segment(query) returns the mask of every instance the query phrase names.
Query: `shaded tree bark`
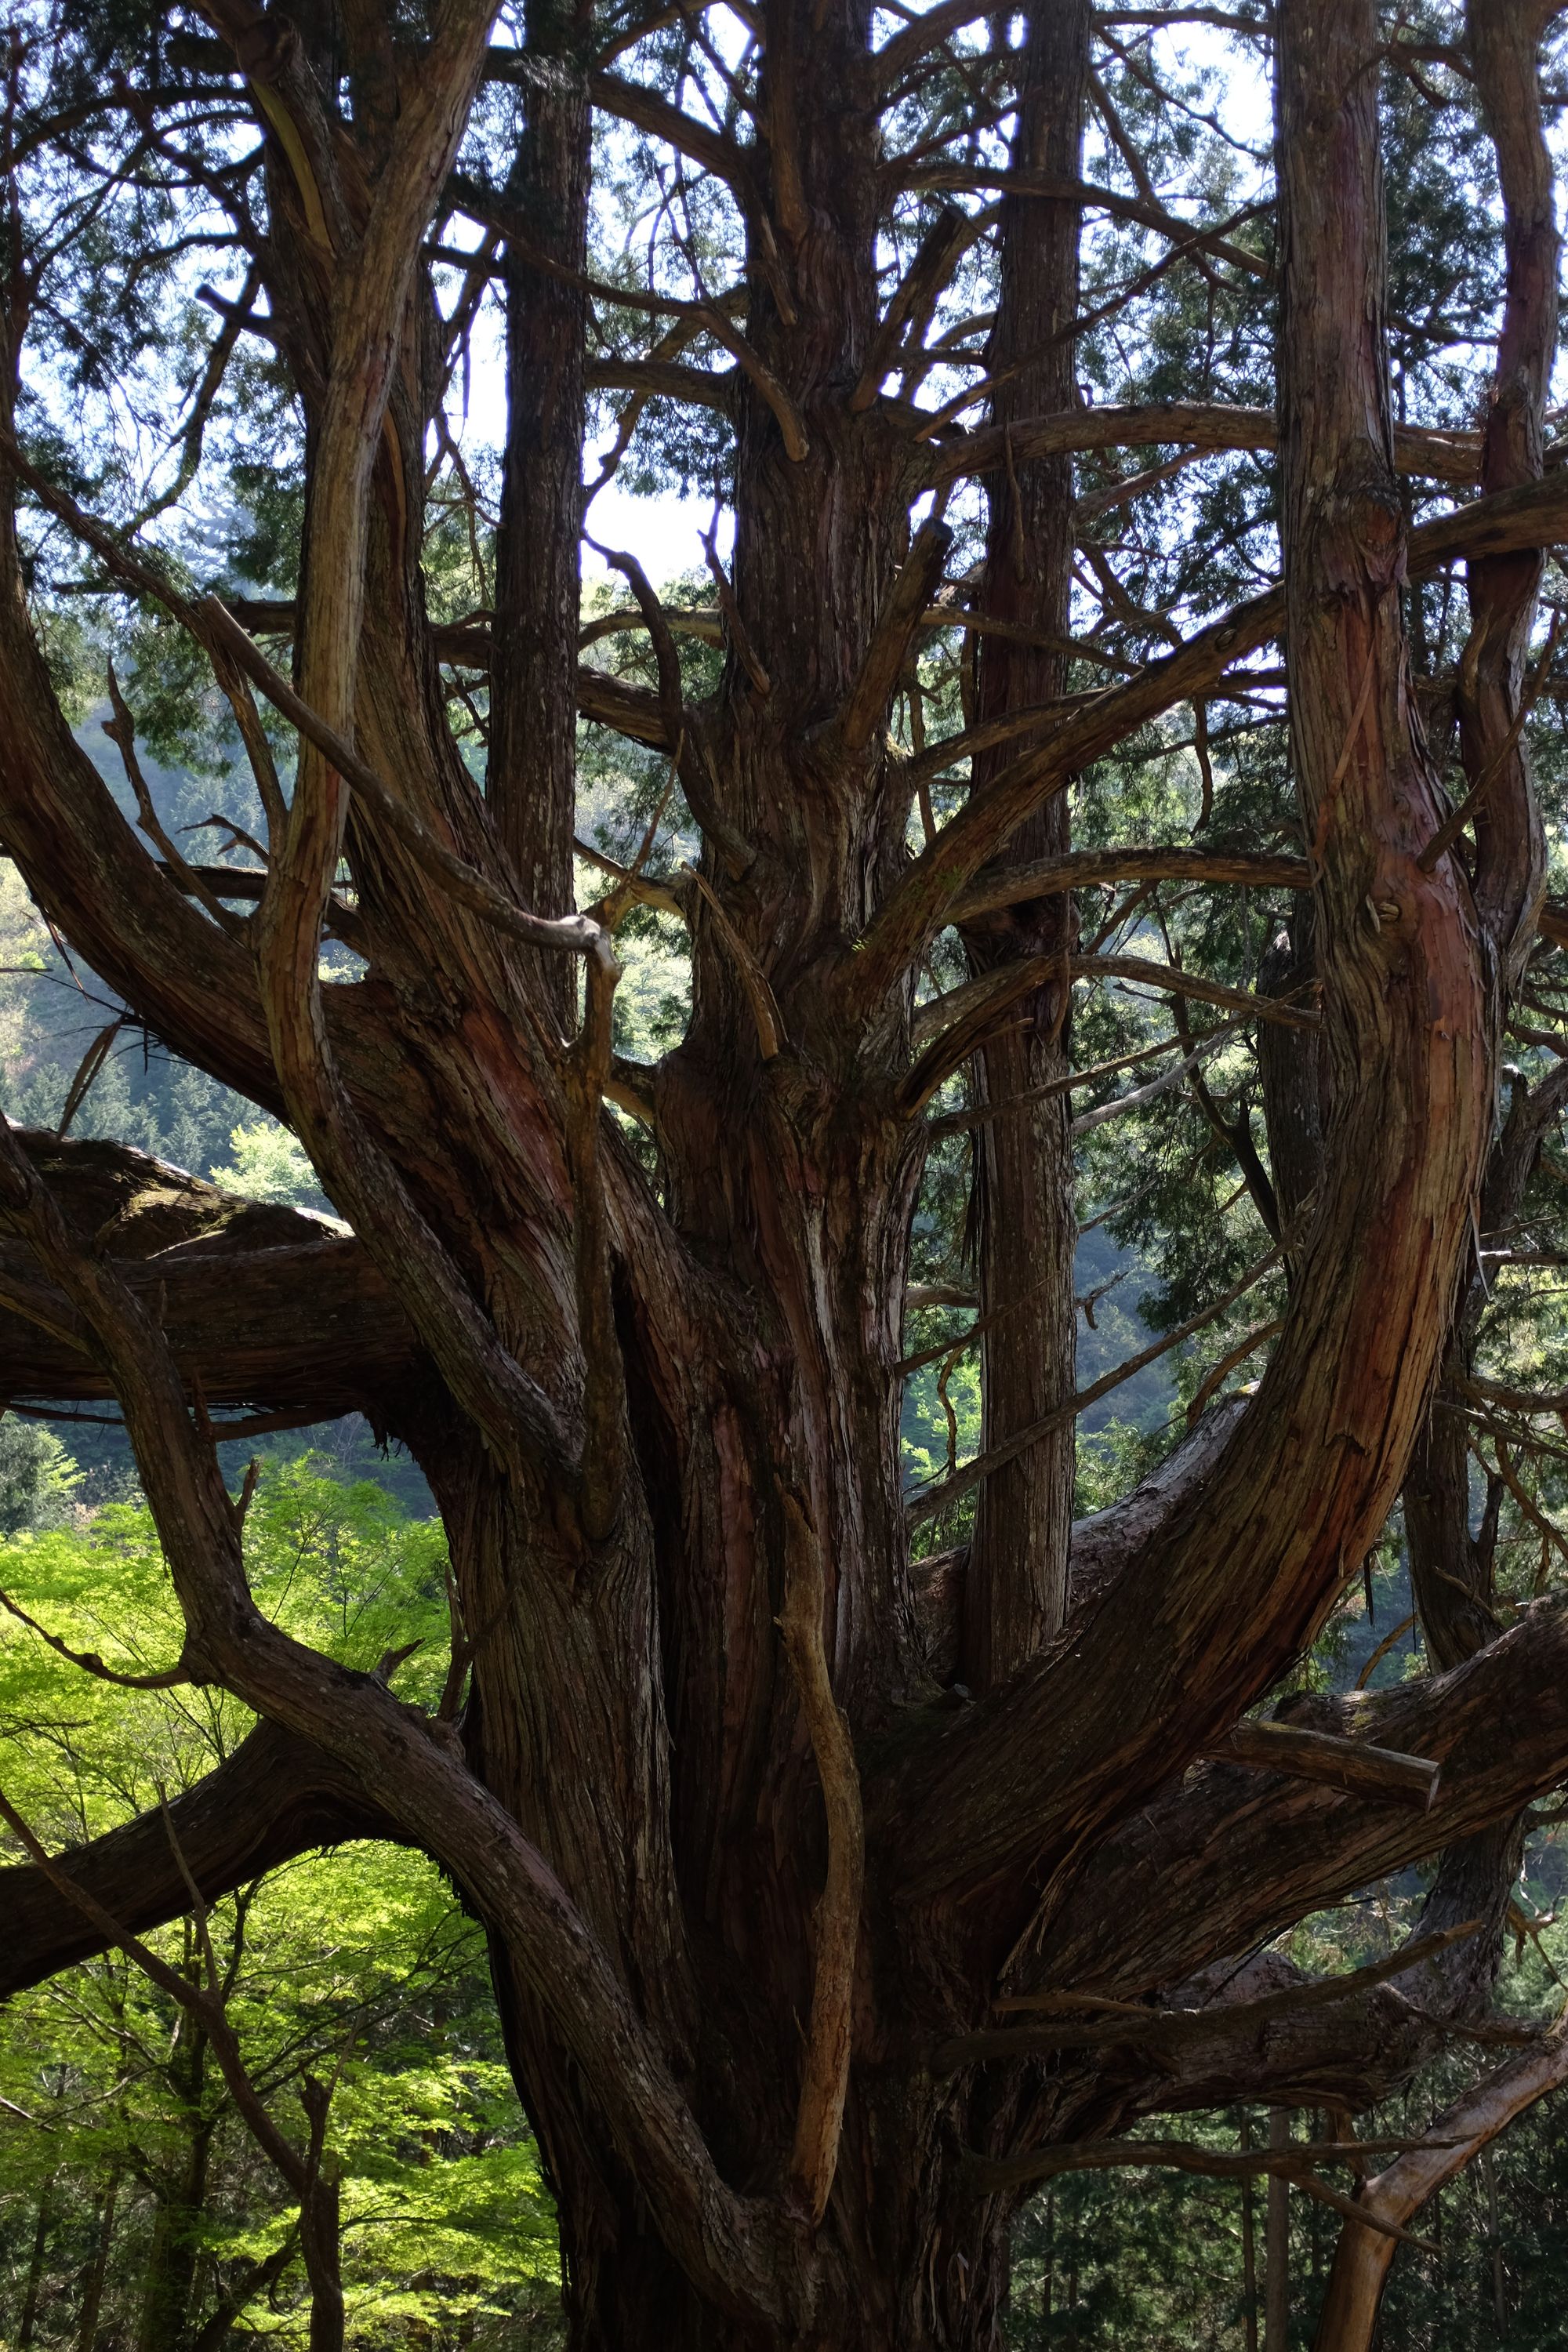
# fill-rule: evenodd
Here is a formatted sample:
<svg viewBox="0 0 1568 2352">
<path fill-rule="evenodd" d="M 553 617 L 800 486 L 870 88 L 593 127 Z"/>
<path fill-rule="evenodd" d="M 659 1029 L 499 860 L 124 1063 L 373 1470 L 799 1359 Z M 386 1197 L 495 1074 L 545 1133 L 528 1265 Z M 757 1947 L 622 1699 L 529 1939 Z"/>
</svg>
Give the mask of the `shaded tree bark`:
<svg viewBox="0 0 1568 2352">
<path fill-rule="evenodd" d="M 591 119 L 586 79 L 592 11 L 582 0 L 533 0 L 528 16 L 522 100 L 525 121 L 507 195 L 526 237 L 509 240 L 505 260 L 507 432 L 496 566 L 487 795 L 527 905 L 551 916 L 570 909 L 575 789 L 574 757 L 586 300 L 571 278 L 585 268 Z M 559 957 L 542 959 L 536 981 L 566 1024 L 571 970 Z"/>
<path fill-rule="evenodd" d="M 259 909 L 242 933 L 144 856 L 68 727 L 33 635 L 27 572 L 8 503 L 0 601 L 0 824 L 31 887 L 68 940 L 174 1048 L 289 1118 L 353 1233 L 266 1234 L 205 1188 L 0 1129 L 10 1393 L 63 1378 L 121 1400 L 186 1628 L 183 1662 L 264 1719 L 178 1814 L 203 1889 L 349 1832 L 417 1844 L 486 1924 L 509 2054 L 560 2207 L 574 2352 L 980 2352 L 994 2338 L 1017 2190 L 984 2185 L 1032 2139 L 1088 2142 L 1158 2106 L 1369 2096 L 1431 2046 L 1423 1983 L 1374 1988 L 1256 2023 L 1234 1957 L 1348 1885 L 1497 1827 L 1567 1769 L 1565 1616 L 1553 1603 L 1392 1697 L 1315 1711 L 1320 1727 L 1442 1759 L 1431 1814 L 1202 1759 L 1290 1669 L 1358 1569 L 1406 1476 L 1479 1214 L 1502 998 L 1484 963 L 1478 902 L 1453 858 L 1422 865 L 1444 803 L 1415 717 L 1400 588 L 1408 568 L 1514 560 L 1563 527 L 1563 486 L 1511 477 L 1406 536 L 1382 332 L 1384 229 L 1371 0 L 1286 0 L 1278 18 L 1280 224 L 1279 424 L 1197 419 L 1205 446 L 1279 446 L 1282 585 L 980 764 L 963 810 L 913 856 L 911 769 L 887 719 L 949 551 L 910 515 L 957 439 L 932 446 L 919 412 L 878 393 L 898 349 L 919 362 L 919 288 L 884 303 L 885 125 L 894 93 L 954 18 L 873 44 L 869 0 L 766 0 L 753 138 L 591 65 L 595 100 L 700 165 L 731 205 L 745 251 L 743 304 L 679 307 L 731 363 L 639 378 L 735 426 L 733 576 L 717 691 L 694 704 L 654 590 L 629 574 L 658 686 L 599 703 L 673 760 L 700 845 L 697 874 L 660 886 L 692 929 L 692 1016 L 680 1045 L 626 1087 L 652 1130 L 655 1183 L 602 1107 L 615 1073 L 613 926 L 569 916 L 587 106 L 574 74 L 584 21 L 539 16 L 521 68 L 473 0 L 447 0 L 419 43 L 345 22 L 302 42 L 281 17 L 213 0 L 213 68 L 263 131 L 269 326 L 306 417 L 304 558 L 285 680 L 232 624 L 81 513 L 8 435 L 7 478 L 81 537 L 119 585 L 163 602 L 244 721 L 254 691 L 300 738 L 293 792 L 271 808 Z M 1064 788 L 1074 775 L 1282 632 L 1310 870 L 1327 1118 L 1293 1236 L 1291 1310 L 1258 1394 L 1085 1532 L 1066 1619 L 1072 1301 L 1066 1105 L 1016 1106 L 988 1134 L 981 1286 L 988 1310 L 1018 1303 L 986 1333 L 987 1438 L 1020 1448 L 984 1481 L 958 1638 L 973 1700 L 943 1698 L 921 1640 L 899 1461 L 900 1326 L 931 1093 L 978 1051 L 989 1108 L 1064 1073 L 1057 972 L 1071 899 L 996 885 L 1004 857 L 1027 870 L 1065 847 Z M 426 1470 L 448 1537 L 467 1687 L 460 1718 L 432 1718 L 263 1618 L 246 1585 L 241 1533 L 199 1411 L 361 1398 Z M 1142 446 L 1149 418 L 1080 420 L 1068 333 L 1087 10 L 1041 5 L 1023 59 L 1016 162 L 1074 186 L 1005 190 L 984 618 L 1050 636 L 1067 626 L 1072 446 Z M 527 130 L 510 197 L 506 509 L 491 629 L 491 773 L 477 789 L 445 721 L 442 656 L 425 610 L 419 517 L 445 361 L 427 238 L 485 74 L 522 79 Z M 942 2068 L 937 2053 L 990 2030 L 998 1994 L 1107 1990 L 1131 2001 L 1208 1974 L 1199 2027 L 1149 2048 L 1081 2040 L 1051 2069 L 986 2053 Z M 75 1856 L 77 1891 L 150 1923 L 181 1906 L 133 1823 Z M 17 1872 L 16 1982 L 93 1947 L 57 1879 Z M 921 958 L 982 876 L 968 929 L 984 982 L 916 1036 Z M 995 632 L 980 661 L 982 716 L 1050 701 L 1061 656 Z M 1528 774 L 1499 803 L 1497 938 L 1532 923 Z M 323 982 L 320 942 L 351 898 L 363 966 Z M 207 1333 L 215 1285 L 232 1280 L 244 1324 L 230 1361 Z M 331 2215 L 319 2214 L 312 2283 L 330 2306 Z M 14 287 L 6 313 L 12 395 L 26 322 Z"/>
</svg>

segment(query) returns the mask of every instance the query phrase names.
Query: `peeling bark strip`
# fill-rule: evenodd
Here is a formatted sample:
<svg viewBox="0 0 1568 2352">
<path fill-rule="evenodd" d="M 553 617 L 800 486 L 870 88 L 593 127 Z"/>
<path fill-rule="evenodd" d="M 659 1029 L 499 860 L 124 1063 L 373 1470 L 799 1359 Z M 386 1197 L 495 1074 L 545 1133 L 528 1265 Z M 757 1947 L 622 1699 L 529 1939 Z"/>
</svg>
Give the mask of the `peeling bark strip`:
<svg viewBox="0 0 1568 2352">
<path fill-rule="evenodd" d="M 1500 1633 L 1453 1502 L 1456 1413 L 1410 1471 L 1439 1363 L 1457 1399 L 1479 1393 L 1466 1352 L 1473 1234 L 1507 1229 L 1568 1079 L 1515 1088 L 1489 1159 L 1507 997 L 1539 913 L 1540 823 L 1521 752 L 1523 667 L 1541 549 L 1568 535 L 1568 469 L 1544 471 L 1542 412 L 1555 335 L 1555 232 L 1525 10 L 1473 0 L 1474 84 L 1498 149 L 1507 224 L 1497 398 L 1476 435 L 1397 430 L 1383 342 L 1384 233 L 1373 0 L 1281 0 L 1277 23 L 1277 270 L 1247 223 L 1179 224 L 1152 195 L 1117 207 L 1163 241 L 1156 270 L 1274 272 L 1279 296 L 1277 411 L 1208 403 L 1093 408 L 1079 398 L 1087 0 L 1037 0 L 997 85 L 1016 123 L 995 215 L 931 212 L 889 283 L 899 182 L 947 175 L 927 154 L 900 163 L 891 107 L 913 102 L 974 9 L 942 5 L 873 48 L 870 0 L 762 0 L 752 97 L 727 122 L 698 122 L 662 79 L 672 54 L 606 27 L 578 0 L 529 0 L 521 49 L 492 43 L 489 0 L 447 0 L 424 33 L 377 0 L 332 16 L 207 0 L 199 87 L 178 102 L 245 110 L 259 137 L 247 183 L 247 299 L 257 305 L 305 425 L 303 572 L 296 594 L 226 609 L 65 495 L 26 446 L 32 348 L 21 278 L 0 284 L 0 828 L 48 919 L 132 1016 L 297 1129 L 346 1223 L 247 1204 L 119 1147 L 0 1130 L 0 1394 L 119 1400 L 185 1629 L 178 1672 L 230 1692 L 259 1718 L 221 1769 L 168 1811 L 0 1874 L 0 1991 L 210 1900 L 293 1853 L 358 1835 L 416 1844 L 484 1920 L 510 2059 L 560 2210 L 572 2352 L 983 2352 L 995 2339 L 1010 2220 L 1029 2182 L 1062 2169 L 1167 2158 L 1135 2129 L 1152 2113 L 1257 2101 L 1352 2106 L 1393 2087 L 1447 2037 L 1510 2030 L 1484 2015 L 1520 1809 L 1568 1773 L 1568 1607 L 1544 1601 Z M 1075 1395 L 1070 992 L 1075 980 L 1194 996 L 1258 1031 L 1281 1241 L 1219 1303 Z M 276 1420 L 360 1410 L 408 1444 L 430 1479 L 451 1549 L 451 1703 L 432 1718 L 257 1615 L 205 1417 L 208 1402 Z M 194 866 L 155 829 L 148 852 L 70 730 L 34 632 L 38 553 L 17 536 L 18 498 L 80 541 L 117 589 L 158 604 L 232 709 L 267 817 L 244 874 Z M 1110 509 L 1152 493 L 1181 457 L 1079 497 L 1075 453 L 1277 451 L 1284 579 L 1143 665 L 1071 636 L 1074 547 Z M 1258 688 L 1249 653 L 1285 646 L 1300 837 L 1237 852 L 1172 845 L 1073 850 L 1068 785 L 1173 706 Z M 631 387 L 615 463 L 642 402 L 692 402 L 731 440 L 734 556 L 712 604 L 677 614 L 629 556 L 627 599 L 585 631 L 577 614 L 584 387 Z M 1207 1408 L 1160 1473 L 1069 1533 L 1074 1419 L 1137 1365 L 1182 1341 L 1284 1258 L 1289 1303 L 1256 1395 Z M 509 402 L 493 610 L 436 625 L 426 609 L 443 406 L 459 344 L 436 285 L 455 208 L 484 243 L 459 263 L 471 305 L 499 284 Z M 726 216 L 744 266 L 693 299 L 596 281 L 586 267 L 594 109 L 679 158 Z M 1365 1559 L 1402 1485 L 1435 1674 L 1243 1721 L 1278 1686 Z M 1256 989 L 1079 943 L 1071 894 L 1086 884 L 1250 887 L 1296 895 Z M 669 758 L 700 844 L 670 877 L 609 864 L 612 888 L 590 915 L 571 906 L 577 711 Z M 977 1307 L 985 1435 L 949 1483 L 906 1498 L 900 1475 L 906 1308 Z M 1469 563 L 1471 639 L 1458 686 L 1474 849 L 1426 859 L 1447 814 L 1417 721 L 1401 609 L 1406 577 Z M 1259 1948 L 1348 1889 L 1440 1856 L 1420 1931 L 1402 1950 L 1328 1986 Z M 693 1006 L 685 1036 L 656 1066 L 614 1053 L 612 932 L 641 902 L 684 919 Z M 922 1154 L 967 1130 L 981 1168 L 977 1296 L 907 1285 Z M 932 309 L 982 239 L 993 240 L 987 414 L 963 433 L 916 405 L 942 353 Z M 1368 2206 L 1316 2172 L 1344 2143 L 1238 2159 L 1327 2200 L 1377 2257 L 1411 2219 L 1431 2147 L 1402 2152 Z M 912 525 L 917 499 L 972 473 L 987 501 L 985 565 L 957 604 L 940 513 Z M 922 646 L 961 643 L 970 692 L 960 734 L 919 741 Z M 916 1574 L 910 1525 L 978 1487 L 972 1544 Z M 515 141 L 493 183 L 456 168 L 478 91 Z M 102 76 L 133 158 L 162 129 L 167 94 Z M 1481 494 L 1406 532 L 1399 475 Z M 936 933 L 960 926 L 967 978 L 914 1004 Z M 482 789 L 448 720 L 454 696 L 491 735 Z M 652 655 L 636 686 L 591 665 L 628 631 Z M 623 362 L 595 341 L 606 302 L 652 347 Z M 295 730 L 299 779 L 281 786 L 258 704 Z M 604 1112 L 630 1104 L 658 1154 L 655 1183 Z M 929 1122 L 931 1094 L 968 1061 L 979 1099 Z M 363 976 L 325 984 L 328 927 L 363 956 Z M 964 759 L 973 784 L 945 824 L 930 794 Z M 1150 1089 L 1191 1077 L 1214 1038 L 1188 1040 Z M 688 641 L 722 665 L 700 702 Z M 1498 2098 L 1546 2083 L 1533 2050 Z"/>
<path fill-rule="evenodd" d="M 799 1501 L 785 1495 L 785 1593 L 781 1625 L 809 1732 L 827 1817 L 827 1873 L 816 1922 L 816 1968 L 805 2073 L 795 2137 L 792 2173 L 811 2222 L 819 2225 L 826 2208 L 837 2164 L 850 2063 L 853 1998 L 864 1875 L 864 1826 L 858 1775 L 849 1727 L 835 1699 L 821 1633 L 826 1590 L 816 1538 Z"/>
</svg>

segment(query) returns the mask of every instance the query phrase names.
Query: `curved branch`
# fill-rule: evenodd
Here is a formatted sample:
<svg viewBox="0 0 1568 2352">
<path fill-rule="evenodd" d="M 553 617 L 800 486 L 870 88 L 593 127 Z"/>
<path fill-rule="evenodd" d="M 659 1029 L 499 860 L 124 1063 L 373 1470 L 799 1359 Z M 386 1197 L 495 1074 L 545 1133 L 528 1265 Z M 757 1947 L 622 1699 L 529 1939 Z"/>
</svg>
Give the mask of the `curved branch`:
<svg viewBox="0 0 1568 2352">
<path fill-rule="evenodd" d="M 1468 900 L 1448 874 L 1423 877 L 1415 863 L 1441 793 L 1409 706 L 1401 589 L 1405 551 L 1393 476 L 1386 360 L 1377 323 L 1384 264 L 1375 95 L 1364 71 L 1363 0 L 1312 0 L 1311 27 L 1301 1 L 1281 19 L 1282 381 L 1303 389 L 1282 430 L 1283 596 L 1266 627 L 1291 618 L 1292 725 L 1304 818 L 1315 852 L 1324 1003 L 1337 1084 L 1328 1175 L 1304 1249 L 1301 1293 L 1208 1496 L 1139 1556 L 1111 1593 L 1001 1689 L 969 1706 L 890 1776 L 885 1800 L 899 1833 L 901 1895 L 912 1904 L 963 1905 L 1000 1957 L 1048 1921 L 1076 1866 L 1258 1699 L 1310 1641 L 1385 1520 L 1420 1426 L 1462 1255 L 1469 1247 L 1492 1105 L 1486 1000 Z M 962 866 L 1005 805 L 1006 825 L 1035 799 L 1033 759 L 990 789 L 948 832 L 971 831 Z M 1543 485 L 1526 509 L 1508 492 L 1479 527 L 1497 529 L 1503 507 L 1539 542 L 1546 512 L 1568 512 L 1568 486 Z M 1068 720 L 1047 761 L 1084 725 Z"/>
<path fill-rule="evenodd" d="M 698 121 L 655 91 L 605 69 L 593 70 L 588 77 L 589 97 L 597 107 L 683 152 L 727 183 L 743 205 L 754 199 L 752 166 L 745 150 L 721 131 Z"/>
<path fill-rule="evenodd" d="M 857 1009 L 876 1002 L 946 920 L 953 899 L 1034 808 L 1133 732 L 1175 704 L 1215 690 L 1227 667 L 1283 632 L 1285 591 L 1277 588 L 1237 608 L 1186 640 L 1178 649 L 1067 717 L 1047 742 L 1015 761 L 916 856 L 868 926 L 847 970 L 847 989 Z M 1552 545 L 1568 533 L 1568 469 L 1480 499 L 1410 531 L 1405 563 L 1411 575 L 1423 574 L 1460 558 Z"/>
<path fill-rule="evenodd" d="M 1166 1786 L 1137 1819 L 1128 1821 L 1098 1848 L 1093 1865 L 1067 1887 L 1029 1971 L 1041 1984 L 1066 1983 L 1129 1999 L 1189 1976 L 1228 1954 L 1250 1948 L 1310 1912 L 1506 1819 L 1568 1778 L 1568 1601 L 1542 1600 L 1498 1639 L 1452 1671 L 1385 1692 L 1313 1701 L 1290 1719 L 1441 1763 L 1438 1792 L 1428 1812 L 1416 1812 L 1230 1764 L 1210 1764 Z M 1159 1916 L 1129 1910 L 1152 1866 L 1162 1872 Z"/>
<path fill-rule="evenodd" d="M 1383 2285 L 1392 2262 L 1396 2231 L 1530 2105 L 1568 2082 L 1568 2017 L 1566 2013 L 1530 2051 L 1486 2077 L 1436 2119 L 1426 2140 L 1401 2156 L 1381 2174 L 1363 2185 L 1341 2235 L 1316 2338 L 1321 2352 L 1363 2352 L 1372 2342 Z"/>
<path fill-rule="evenodd" d="M 356 1775 L 308 1741 L 265 1721 L 251 1731 L 226 1761 L 163 1809 L 158 1809 L 56 1857 L 57 1864 L 132 1933 L 142 1934 L 188 1912 L 191 1898 L 170 1837 L 170 1826 L 188 1868 L 209 1904 L 304 1853 L 360 1838 L 402 1841 L 397 1826 L 367 1797 Z M 35 1863 L 0 1870 L 0 1905 L 8 1927 L 0 1947 L 0 1998 L 13 1995 L 105 1948 L 107 1941 Z"/>
</svg>

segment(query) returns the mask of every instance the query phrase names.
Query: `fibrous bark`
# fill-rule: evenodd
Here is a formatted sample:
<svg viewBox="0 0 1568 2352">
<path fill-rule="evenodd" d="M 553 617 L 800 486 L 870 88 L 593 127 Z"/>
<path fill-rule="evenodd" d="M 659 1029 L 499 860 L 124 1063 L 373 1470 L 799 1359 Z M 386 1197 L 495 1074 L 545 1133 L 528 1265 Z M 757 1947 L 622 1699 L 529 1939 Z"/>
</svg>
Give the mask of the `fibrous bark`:
<svg viewBox="0 0 1568 2352">
<path fill-rule="evenodd" d="M 1417 718 L 1401 597 L 1407 578 L 1473 558 L 1468 760 L 1496 761 L 1517 711 L 1538 551 L 1568 528 L 1563 477 L 1539 478 L 1530 397 L 1544 382 L 1541 195 L 1510 194 L 1520 218 L 1498 412 L 1480 438 L 1395 431 L 1384 349 L 1375 21 L 1370 0 L 1285 0 L 1278 16 L 1278 419 L 1210 403 L 1081 411 L 1074 403 L 1089 10 L 1045 0 L 1031 13 L 999 228 L 991 420 L 983 434 L 922 438 L 916 381 L 942 273 L 968 248 L 950 220 L 928 224 L 908 284 L 881 285 L 885 104 L 952 14 L 894 35 L 879 57 L 868 0 L 769 0 L 759 15 L 754 130 L 697 121 L 660 89 L 594 63 L 588 15 L 541 9 L 521 53 L 492 45 L 489 12 L 447 0 L 426 40 L 358 11 L 337 29 L 213 0 L 207 58 L 262 133 L 269 331 L 305 415 L 303 570 L 295 594 L 241 612 L 293 640 L 284 680 L 238 626 L 85 514 L 13 437 L 27 316 L 6 294 L 10 489 L 86 539 L 111 582 L 166 608 L 231 699 L 254 750 L 254 692 L 300 739 L 288 807 L 257 749 L 269 830 L 241 931 L 216 919 L 174 861 L 148 857 L 75 741 L 36 638 L 9 499 L 0 581 L 0 829 L 38 902 L 89 963 L 168 1045 L 288 1118 L 349 1230 L 227 1202 L 211 1188 L 102 1147 L 0 1135 L 0 1384 L 9 1396 L 117 1398 L 185 1622 L 183 1666 L 254 1709 L 260 1727 L 173 1810 L 209 1899 L 291 1853 L 357 1834 L 400 1837 L 437 1860 L 486 1924 L 506 2042 L 563 2219 L 566 2305 L 575 2352 L 976 2352 L 992 2342 L 1032 2143 L 1089 2142 L 1163 2106 L 1359 2103 L 1473 2016 L 1489 1989 L 1495 1938 L 1300 2011 L 1247 2009 L 1293 1980 L 1236 1956 L 1369 1878 L 1443 1852 L 1425 1930 L 1492 1920 L 1518 1809 L 1568 1770 L 1561 1604 L 1435 1647 L 1433 1676 L 1394 1695 L 1311 1704 L 1290 1720 L 1443 1765 L 1428 1813 L 1254 1765 L 1203 1759 L 1291 1672 L 1405 1490 L 1475 1239 L 1509 989 L 1540 896 L 1531 780 L 1509 744 L 1471 872 L 1425 853 L 1447 812 Z M 1163 1471 L 1070 1541 L 1073 1238 L 1066 988 L 1153 969 L 1120 954 L 1073 958 L 1069 781 L 1277 637 L 1287 661 L 1301 839 L 1208 858 L 1207 879 L 1311 892 L 1258 995 L 1161 967 L 1164 985 L 1266 1020 L 1271 1181 L 1291 1281 L 1289 1313 L 1256 1395 L 1213 1408 Z M 448 1538 L 468 1681 L 460 1717 L 435 1719 L 285 1635 L 256 1610 L 206 1404 L 365 1412 L 406 1443 L 428 1476 Z M 1278 451 L 1281 582 L 1102 692 L 1068 696 L 1074 453 L 1190 445 Z M 701 628 L 724 653 L 717 690 L 694 705 L 656 587 L 623 562 L 655 683 L 577 669 L 578 501 L 584 384 L 622 377 L 733 424 L 734 558 Z M 931 1094 L 976 1062 L 986 1457 L 967 1567 L 951 1559 L 921 1603 L 899 1464 L 901 1338 Z M 691 931 L 692 1004 L 680 1045 L 646 1073 L 616 1064 L 612 922 L 646 878 L 623 874 L 592 921 L 570 906 L 574 730 L 579 704 L 663 749 L 700 839 L 694 874 L 660 878 Z M 497 250 L 507 300 L 509 418 L 495 610 L 443 632 L 430 625 L 421 561 L 428 438 L 450 358 L 429 276 L 431 224 L 467 203 Z M 692 301 L 646 293 L 733 364 L 590 361 L 591 100 L 711 175 L 743 239 L 744 285 Z M 981 642 L 973 781 L 962 808 L 916 851 L 894 699 L 940 604 L 950 529 L 910 519 L 933 486 L 984 474 L 990 501 L 985 578 L 961 619 Z M 1148 2037 L 1062 2040 L 1050 2069 L 992 2044 L 993 2002 L 1084 1989 L 1194 2014 Z M 128 1825 L 63 1867 L 129 1930 L 182 1903 L 161 1821 Z M 30 1983 L 95 1948 L 91 1924 L 42 1864 L 8 1874 L 7 1985 Z M 487 77 L 521 94 L 522 138 L 504 189 L 455 171 Z M 447 726 L 442 663 L 488 676 L 490 768 L 481 791 Z M 916 1013 L 917 974 L 959 920 L 976 971 Z M 1398 470 L 1486 495 L 1407 530 Z M 602 1106 L 615 1085 L 650 1130 L 656 1183 Z M 1511 1166 L 1526 1170 L 1556 1093 L 1521 1097 Z M 1128 877 L 1205 879 L 1190 845 L 1153 849 Z M 324 981 L 322 926 L 352 924 L 360 975 Z"/>
</svg>

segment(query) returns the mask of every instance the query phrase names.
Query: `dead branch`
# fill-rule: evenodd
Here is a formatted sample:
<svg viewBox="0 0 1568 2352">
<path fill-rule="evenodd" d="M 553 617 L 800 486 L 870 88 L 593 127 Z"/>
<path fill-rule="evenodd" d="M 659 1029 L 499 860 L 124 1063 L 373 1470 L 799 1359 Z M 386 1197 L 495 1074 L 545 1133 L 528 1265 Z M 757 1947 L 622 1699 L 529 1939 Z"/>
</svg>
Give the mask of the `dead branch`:
<svg viewBox="0 0 1568 2352">
<path fill-rule="evenodd" d="M 189 1683 L 194 1678 L 184 1664 L 149 1674 L 132 1674 L 110 1667 L 97 1652 L 78 1652 L 37 1622 L 5 1590 L 0 1588 L 0 1607 L 38 1636 L 50 1649 L 71 1664 L 99 1679 L 118 1687 L 142 1690 L 166 1689 Z"/>
<path fill-rule="evenodd" d="M 1271 1719 L 1241 1721 L 1205 1753 L 1215 1760 L 1241 1763 L 1261 1770 L 1282 1772 L 1373 1799 L 1411 1804 L 1423 1812 L 1429 1811 L 1436 1796 L 1441 1768 L 1438 1762 Z"/>
</svg>

